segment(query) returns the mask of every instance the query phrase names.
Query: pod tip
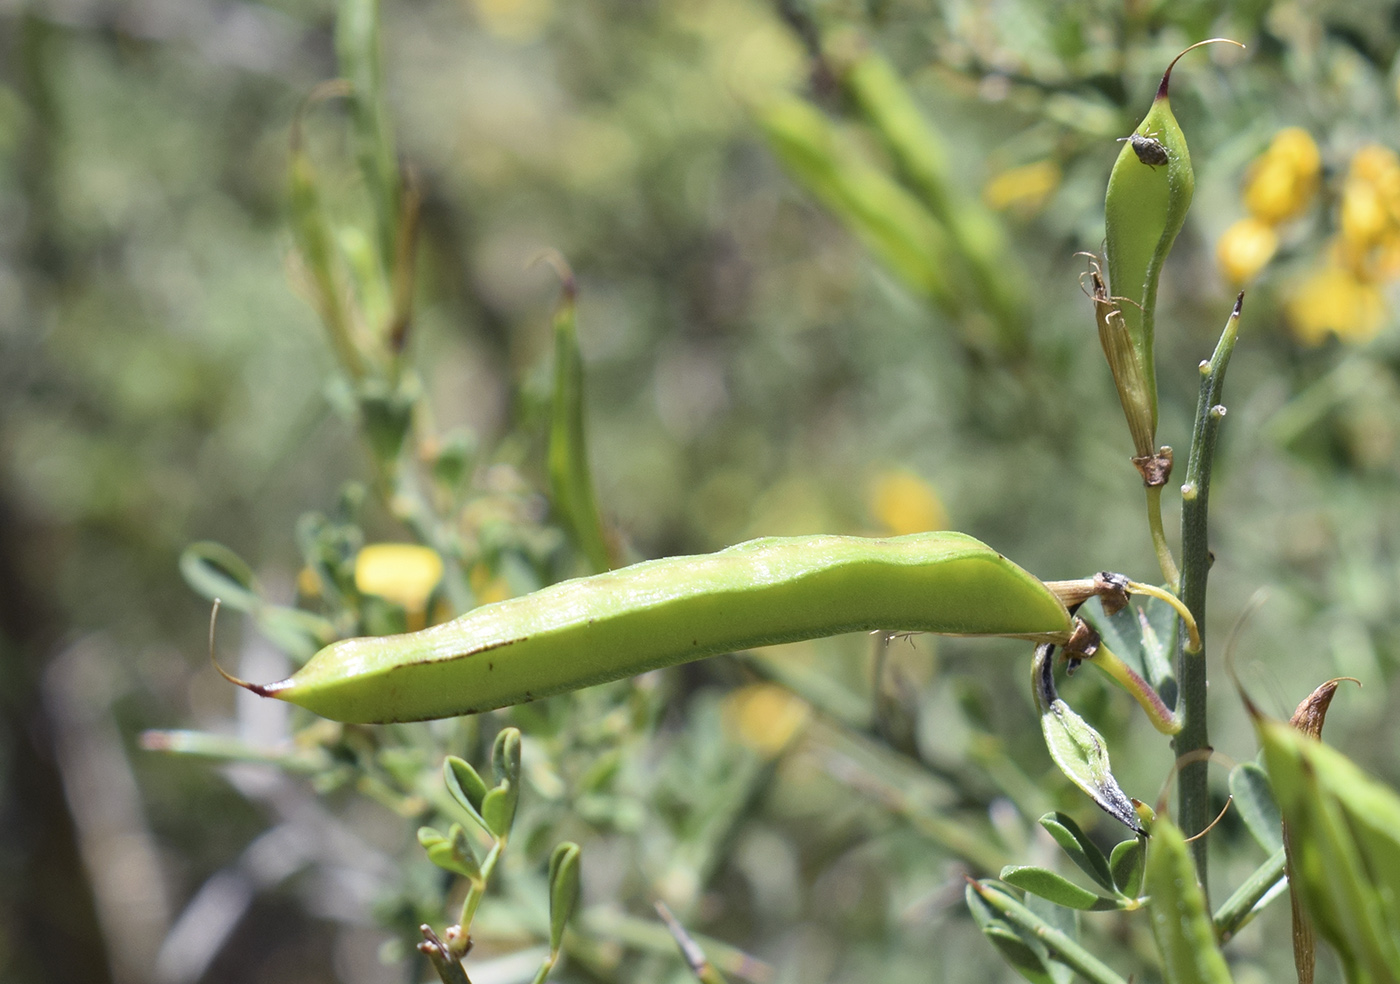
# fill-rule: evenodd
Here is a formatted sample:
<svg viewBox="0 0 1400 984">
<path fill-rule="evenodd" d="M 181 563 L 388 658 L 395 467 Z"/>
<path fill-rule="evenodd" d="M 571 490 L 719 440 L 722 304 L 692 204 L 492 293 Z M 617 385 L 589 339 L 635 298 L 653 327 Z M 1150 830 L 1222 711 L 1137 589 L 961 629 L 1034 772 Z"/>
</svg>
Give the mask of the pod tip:
<svg viewBox="0 0 1400 984">
<path fill-rule="evenodd" d="M 1247 47 L 1242 43 L 1229 38 L 1209 38 L 1188 46 L 1175 57 L 1165 70 L 1156 95 L 1156 100 L 1163 100 L 1167 98 L 1171 73 L 1177 61 L 1188 52 L 1202 46 L 1215 43 L 1227 43 L 1235 45 L 1243 50 Z"/>
<path fill-rule="evenodd" d="M 222 603 L 220 598 L 214 598 L 211 613 L 209 631 L 209 657 L 214 669 L 226 680 L 231 683 L 264 697 L 274 696 L 289 685 L 289 680 L 263 685 L 245 681 L 227 672 L 217 661 L 215 646 L 215 634 L 218 614 Z"/>
</svg>

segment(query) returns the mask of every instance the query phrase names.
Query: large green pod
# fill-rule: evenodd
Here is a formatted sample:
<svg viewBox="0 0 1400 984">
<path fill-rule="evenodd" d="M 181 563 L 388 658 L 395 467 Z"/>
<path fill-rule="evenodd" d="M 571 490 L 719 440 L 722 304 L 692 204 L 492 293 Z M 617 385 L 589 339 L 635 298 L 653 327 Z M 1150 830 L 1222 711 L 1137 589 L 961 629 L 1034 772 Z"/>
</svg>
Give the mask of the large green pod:
<svg viewBox="0 0 1400 984">
<path fill-rule="evenodd" d="M 560 583 L 522 597 L 483 606 L 451 622 L 400 636 L 344 640 L 325 647 L 290 679 L 268 685 L 242 684 L 255 692 L 292 702 L 334 720 L 365 723 L 429 719 L 479 712 L 725 652 L 863 630 L 908 631 L 1064 640 L 1070 615 L 1047 586 L 979 541 L 960 533 L 936 532 L 880 539 L 832 536 L 757 539 L 712 554 L 666 558 Z"/>
</svg>

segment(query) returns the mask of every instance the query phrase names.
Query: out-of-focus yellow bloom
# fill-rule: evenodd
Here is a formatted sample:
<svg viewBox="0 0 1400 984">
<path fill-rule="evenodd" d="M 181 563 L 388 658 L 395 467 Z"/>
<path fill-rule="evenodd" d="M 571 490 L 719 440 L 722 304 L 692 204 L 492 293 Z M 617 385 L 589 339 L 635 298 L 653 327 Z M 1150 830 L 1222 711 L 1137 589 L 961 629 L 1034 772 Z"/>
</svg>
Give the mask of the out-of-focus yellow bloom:
<svg viewBox="0 0 1400 984">
<path fill-rule="evenodd" d="M 1280 223 L 1301 214 L 1308 207 L 1316 193 L 1321 169 L 1321 160 L 1317 146 L 1306 130 L 1294 127 L 1284 129 L 1277 134 L 1267 150 L 1255 161 L 1246 180 L 1244 205 L 1255 218 L 1271 223 Z"/>
<path fill-rule="evenodd" d="M 1232 224 L 1221 237 L 1217 244 L 1217 262 L 1232 284 L 1241 285 L 1255 276 L 1272 258 L 1278 248 L 1278 235 L 1272 225 L 1253 217 L 1247 217 Z"/>
<path fill-rule="evenodd" d="M 360 593 L 378 595 L 402 606 L 411 615 L 422 615 L 431 594 L 443 576 L 443 562 L 436 552 L 427 547 L 410 544 L 375 544 L 364 547 L 356 557 L 355 572 L 355 584 Z"/>
<path fill-rule="evenodd" d="M 319 597 L 321 593 L 321 582 L 318 574 L 310 566 L 305 566 L 299 571 L 296 581 L 297 592 L 301 597 L 310 599 Z"/>
<path fill-rule="evenodd" d="M 1308 345 L 1320 345 L 1330 333 L 1345 341 L 1355 343 L 1365 342 L 1375 336 L 1384 322 L 1387 314 L 1383 296 L 1377 287 L 1345 267 L 1329 265 L 1311 275 L 1289 301 L 1287 309 L 1293 331 L 1300 341 Z"/>
<path fill-rule="evenodd" d="M 520 43 L 532 41 L 539 37 L 553 13 L 553 0 L 475 0 L 476 10 L 482 24 L 489 33 L 504 40 Z"/>
<path fill-rule="evenodd" d="M 724 713 L 738 739 L 763 757 L 770 759 L 777 756 L 807 723 L 811 716 L 810 705 L 783 687 L 769 683 L 755 683 L 729 693 L 724 700 Z"/>
<path fill-rule="evenodd" d="M 1042 160 L 1010 169 L 994 177 L 984 186 L 983 193 L 984 201 L 991 207 L 998 210 L 1012 209 L 1028 215 L 1038 212 L 1061 182 L 1062 176 L 1061 169 L 1054 161 Z"/>
<path fill-rule="evenodd" d="M 499 574 L 493 574 L 488 566 L 483 563 L 478 563 L 472 569 L 469 576 L 469 582 L 479 604 L 488 604 L 508 599 L 514 594 L 505 578 Z"/>
<path fill-rule="evenodd" d="M 1353 248 L 1364 250 L 1376 244 L 1391 225 L 1389 212 L 1379 190 L 1368 181 L 1349 178 L 1344 184 L 1341 203 L 1341 232 L 1346 243 Z"/>
<path fill-rule="evenodd" d="M 879 473 L 872 480 L 869 493 L 870 509 L 874 519 L 892 535 L 897 535 L 943 529 L 948 526 L 948 518 L 944 507 L 935 490 L 919 476 L 905 469 L 891 469 Z"/>
</svg>

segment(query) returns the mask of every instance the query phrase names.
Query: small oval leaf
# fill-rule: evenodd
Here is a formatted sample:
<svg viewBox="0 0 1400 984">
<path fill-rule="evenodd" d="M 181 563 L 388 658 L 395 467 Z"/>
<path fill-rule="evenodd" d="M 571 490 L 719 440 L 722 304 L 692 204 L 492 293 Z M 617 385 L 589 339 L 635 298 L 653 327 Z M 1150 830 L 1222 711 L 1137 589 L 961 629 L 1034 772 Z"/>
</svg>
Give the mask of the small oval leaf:
<svg viewBox="0 0 1400 984">
<path fill-rule="evenodd" d="M 1234 767 L 1229 776 L 1229 787 L 1234 803 L 1250 833 L 1265 851 L 1271 854 L 1283 847 L 1282 817 L 1266 772 L 1257 763 L 1247 762 Z"/>
<path fill-rule="evenodd" d="M 455 801 L 475 819 L 489 832 L 489 828 L 482 815 L 482 805 L 487 793 L 487 788 L 484 782 L 471 764 L 456 756 L 448 756 L 444 763 L 444 780 L 448 791 Z"/>
<path fill-rule="evenodd" d="M 1106 907 L 1115 908 L 1114 900 L 1106 899 L 1069 881 L 1062 876 L 1043 868 L 1032 866 L 1007 866 L 1000 874 L 1001 880 L 1025 891 L 1070 909 L 1087 910 Z"/>
<path fill-rule="evenodd" d="M 1135 898 L 1140 894 L 1143 877 L 1143 842 L 1139 837 L 1121 842 L 1113 848 L 1109 861 L 1115 889 L 1129 898 Z"/>
<path fill-rule="evenodd" d="M 487 830 L 499 839 L 507 838 L 514 818 L 517 798 L 515 787 L 508 781 L 504 781 L 489 791 L 483 799 L 481 810 L 481 816 L 485 822 Z"/>
<path fill-rule="evenodd" d="M 1069 815 L 1057 812 L 1044 815 L 1040 818 L 1039 823 L 1082 871 L 1106 889 L 1113 890 L 1115 886 L 1108 859 Z"/>
</svg>

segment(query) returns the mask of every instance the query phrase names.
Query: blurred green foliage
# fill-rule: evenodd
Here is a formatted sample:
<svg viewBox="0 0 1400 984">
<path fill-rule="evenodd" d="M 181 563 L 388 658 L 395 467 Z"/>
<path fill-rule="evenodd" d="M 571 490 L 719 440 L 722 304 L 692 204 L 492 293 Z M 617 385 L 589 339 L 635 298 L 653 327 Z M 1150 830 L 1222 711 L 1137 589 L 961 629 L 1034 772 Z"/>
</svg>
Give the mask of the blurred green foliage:
<svg viewBox="0 0 1400 984">
<path fill-rule="evenodd" d="M 1010 980 L 964 907 L 962 872 L 1056 858 L 1035 820 L 1062 809 L 1108 844 L 1117 837 L 1055 769 L 1041 744 L 1020 644 L 835 640 L 693 666 L 461 722 L 361 730 L 295 721 L 299 742 L 269 750 L 282 772 L 245 761 L 290 727 L 279 711 L 241 703 L 205 664 L 205 609 L 176 571 L 190 542 L 218 541 L 248 562 L 270 603 L 295 605 L 303 567 L 317 570 L 320 604 L 339 632 L 407 625 L 408 612 L 356 595 L 353 558 L 364 543 L 443 537 L 461 542 L 448 608 L 583 570 L 547 498 L 555 274 L 529 261 L 555 247 L 576 271 L 590 459 L 600 512 L 623 560 L 714 548 L 759 534 L 882 531 L 871 484 L 894 467 L 923 476 L 955 528 L 975 534 L 1045 579 L 1109 569 L 1156 577 L 1127 440 L 1072 254 L 1100 247 L 1106 173 L 1172 54 L 1209 34 L 1246 41 L 1247 55 L 1213 50 L 1175 75 L 1172 96 L 1197 168 L 1196 204 L 1164 277 L 1157 335 L 1162 440 L 1185 448 L 1198 374 L 1234 297 L 1211 259 L 1214 240 L 1240 214 L 1243 173 L 1281 126 L 1303 126 L 1322 148 L 1324 194 L 1249 292 L 1213 495 L 1215 653 L 1256 589 L 1271 593 L 1234 648 L 1245 681 L 1280 715 L 1325 677 L 1348 672 L 1367 684 L 1329 724 L 1327 740 L 1393 784 L 1400 776 L 1393 679 L 1400 654 L 1400 345 L 1394 317 L 1369 345 L 1301 346 L 1284 324 L 1290 286 L 1324 251 L 1345 163 L 1359 146 L 1400 132 L 1393 12 L 1383 3 L 968 3 L 541 0 L 385 3 L 382 66 L 358 64 L 353 81 L 383 75 L 384 109 L 306 96 L 340 74 L 333 4 L 30 0 L 0 10 L 0 687 L 0 976 L 6 980 L 408 980 L 427 976 L 406 950 L 424 921 L 441 926 L 450 887 L 413 840 L 445 797 L 437 769 L 448 751 L 483 764 L 502 725 L 522 728 L 524 787 L 510 855 L 476 922 L 480 962 L 526 949 L 528 981 L 548 948 L 547 857 L 561 838 L 583 844 L 582 899 L 559 979 L 664 981 L 689 974 L 651 903 L 663 899 L 730 980 Z M 297 120 L 346 280 L 320 299 L 352 300 L 373 326 L 395 310 L 394 152 L 421 200 L 412 324 L 374 392 L 348 384 L 293 263 L 292 132 Z M 763 113 L 791 105 L 912 206 L 900 217 L 943 244 L 932 269 L 948 289 L 922 289 L 870 232 L 851 193 L 809 194 Z M 1124 789 L 1152 801 L 1171 767 L 1169 750 L 1120 694 L 1084 673 L 1064 693 L 1107 739 Z M 377 406 L 388 419 L 415 376 L 430 454 L 412 467 L 434 522 L 405 527 L 394 481 L 355 423 Z M 869 51 L 890 63 L 945 155 L 941 197 L 844 73 Z M 1288 913 L 1276 905 L 1240 931 L 1225 951 L 1241 984 L 1288 975 Z M 1233 812 L 1212 833 L 1212 898 L 1223 898 L 1268 856 Z M 1126 913 L 1083 917 L 1101 958 L 1120 966 L 1147 951 L 1151 929 Z M 231 742 L 185 749 L 232 763 L 223 771 L 138 749 L 141 730 L 196 725 Z M 1054 186 L 995 216 L 983 200 L 987 182 L 1022 165 L 1053 165 Z M 1238 761 L 1256 750 L 1246 715 L 1216 686 L 1213 744 Z M 232 661 L 244 675 L 274 680 L 286 663 L 245 623 Z M 392 132 L 362 165 L 355 135 Z M 808 700 L 791 706 L 773 678 Z"/>
</svg>

